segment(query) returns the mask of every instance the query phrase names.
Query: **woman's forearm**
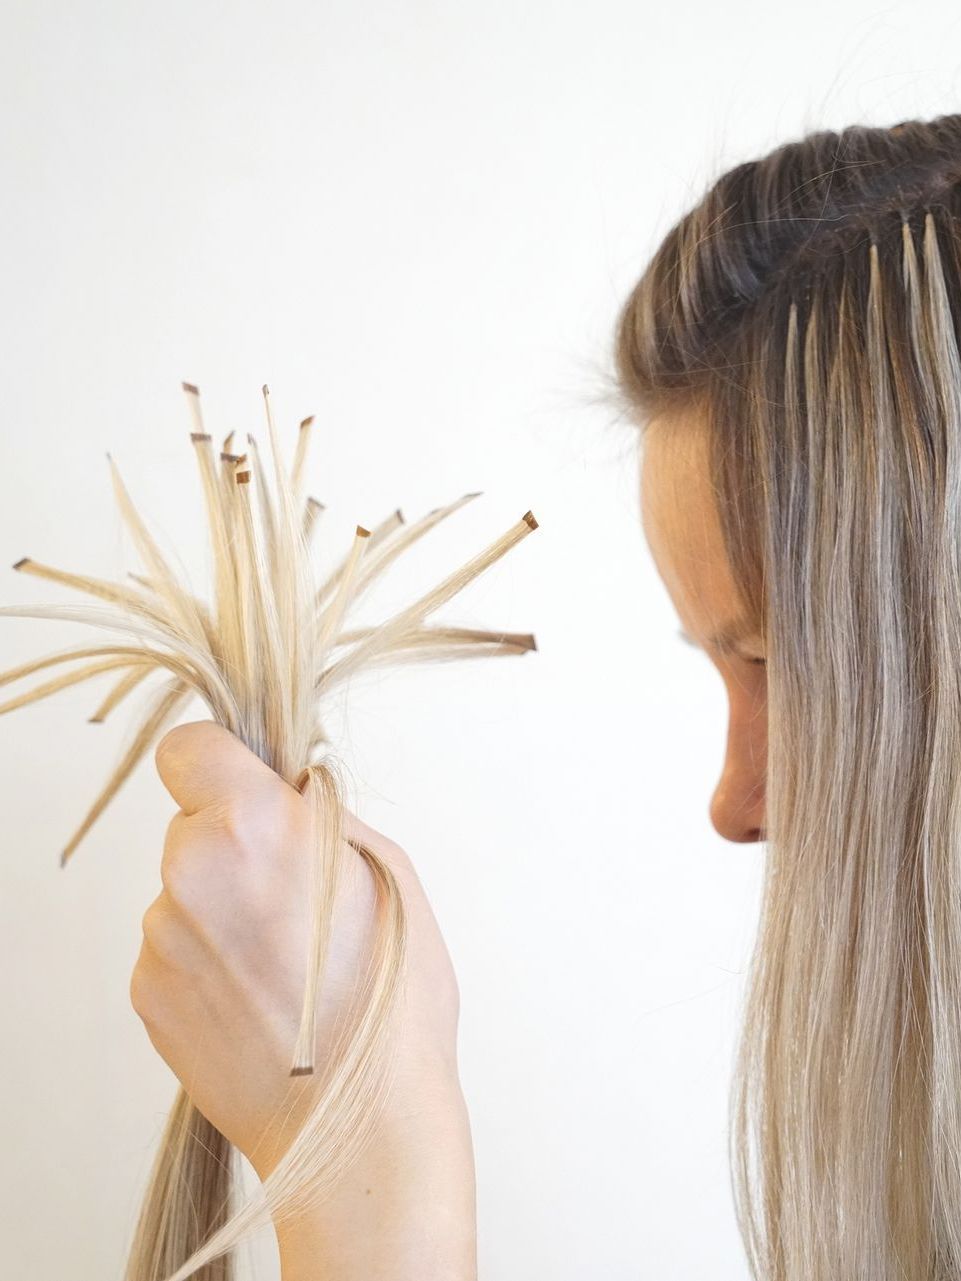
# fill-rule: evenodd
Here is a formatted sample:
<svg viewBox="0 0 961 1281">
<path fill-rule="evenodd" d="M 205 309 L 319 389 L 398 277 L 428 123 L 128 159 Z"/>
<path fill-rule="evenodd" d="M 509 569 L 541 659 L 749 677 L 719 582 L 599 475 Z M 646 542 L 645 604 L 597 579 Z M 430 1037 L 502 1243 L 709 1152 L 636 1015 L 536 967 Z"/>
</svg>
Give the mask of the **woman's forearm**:
<svg viewBox="0 0 961 1281">
<path fill-rule="evenodd" d="M 475 1169 L 468 1113 L 458 1081 L 451 1081 L 432 1091 L 423 1112 L 390 1122 L 342 1178 L 335 1193 L 309 1212 L 277 1225 L 282 1281 L 477 1281 Z"/>
</svg>

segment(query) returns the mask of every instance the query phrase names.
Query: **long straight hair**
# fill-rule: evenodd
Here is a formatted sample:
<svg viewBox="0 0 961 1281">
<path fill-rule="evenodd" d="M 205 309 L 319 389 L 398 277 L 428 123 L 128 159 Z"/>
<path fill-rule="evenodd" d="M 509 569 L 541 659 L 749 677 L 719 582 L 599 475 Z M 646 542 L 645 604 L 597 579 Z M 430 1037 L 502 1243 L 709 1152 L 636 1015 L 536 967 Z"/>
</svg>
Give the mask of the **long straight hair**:
<svg viewBox="0 0 961 1281">
<path fill-rule="evenodd" d="M 406 912 L 392 869 L 374 850 L 344 835 L 344 791 L 335 747 L 325 734 L 322 711 L 333 689 L 375 665 L 526 654 L 536 647 L 533 635 L 432 624 L 435 612 L 538 527 L 531 512 L 413 603 L 375 627 L 347 627 L 351 611 L 371 584 L 417 541 L 479 494 L 467 494 L 407 525 L 398 509 L 371 530 L 359 525 L 349 549 L 319 585 L 315 584 L 310 545 L 324 504 L 302 494 L 312 417 L 302 420 L 291 465 L 283 459 L 266 385 L 263 390 L 272 465 L 272 481 L 252 435 L 245 454 L 231 452 L 232 432 L 218 458 L 202 418 L 198 388 L 184 383 L 196 428 L 191 434 L 207 517 L 213 584 L 211 603 L 196 598 L 173 570 L 131 499 L 111 458 L 114 494 L 145 574 L 132 573 L 130 585 L 63 571 L 25 557 L 14 568 L 94 597 L 101 605 L 5 606 L 0 614 L 73 619 L 127 634 L 128 642 L 76 647 L 0 672 L 0 686 L 64 664 L 67 670 L 0 704 L 4 714 L 107 671 L 121 673 L 90 719 L 102 722 L 148 675 L 163 674 L 121 760 L 60 856 L 63 867 L 147 751 L 195 695 L 203 700 L 215 721 L 229 729 L 309 801 L 313 838 L 310 865 L 312 927 L 301 1023 L 291 1054 L 291 1078 L 314 1073 L 317 998 L 340 871 L 351 849 L 369 865 L 377 895 L 376 935 L 367 970 L 356 979 L 353 1002 L 332 1037 L 324 1073 L 305 1121 L 254 1197 L 237 1207 L 234 1149 L 179 1088 L 158 1150 L 128 1259 L 125 1281 L 232 1281 L 234 1247 L 259 1227 L 284 1221 L 326 1197 L 369 1139 L 390 1087 L 393 1043 L 390 1036 L 406 959 Z"/>
<path fill-rule="evenodd" d="M 815 132 L 723 173 L 663 239 L 620 312 L 615 341 L 616 388 L 641 430 L 656 416 L 695 415 L 708 433 L 713 483 L 734 581 L 766 640 L 768 692 L 766 852 L 761 908 L 730 1095 L 730 1169 L 738 1221 L 753 1276 L 766 1281 L 953 1281 L 961 1277 L 961 284 L 961 114 L 933 120 Z"/>
</svg>

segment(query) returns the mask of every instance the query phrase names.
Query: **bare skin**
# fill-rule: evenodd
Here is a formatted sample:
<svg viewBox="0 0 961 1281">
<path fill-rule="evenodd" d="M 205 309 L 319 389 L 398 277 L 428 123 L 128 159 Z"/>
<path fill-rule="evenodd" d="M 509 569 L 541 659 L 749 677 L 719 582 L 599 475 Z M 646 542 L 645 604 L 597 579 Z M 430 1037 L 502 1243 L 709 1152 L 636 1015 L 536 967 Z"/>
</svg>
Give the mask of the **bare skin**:
<svg viewBox="0 0 961 1281">
<path fill-rule="evenodd" d="M 330 952 L 319 996 L 316 1076 L 288 1076 L 300 1017 L 309 951 L 307 801 L 223 727 L 204 721 L 178 726 L 159 742 L 155 760 L 162 780 L 180 809 L 169 825 L 162 861 L 162 891 L 143 915 L 143 944 L 129 984 L 131 1000 L 148 1034 L 199 1110 L 245 1155 L 263 1180 L 296 1134 L 322 1073 L 327 1035 L 349 1000 L 355 979 L 366 967 L 373 927 L 374 885 L 365 861 L 350 847 L 345 850 L 349 872 L 338 894 Z M 315 1281 L 319 1275 L 359 1281 L 473 1281 L 477 1274 L 474 1164 L 468 1115 L 458 1079 L 456 1040 L 460 997 L 450 957 L 421 883 L 404 850 L 350 814 L 347 832 L 366 841 L 389 863 L 400 883 L 409 921 L 408 972 L 394 1029 L 395 1063 L 392 1087 L 374 1138 L 328 1199 L 314 1212 L 277 1225 L 283 1281 Z"/>
<path fill-rule="evenodd" d="M 706 434 L 696 418 L 655 419 L 647 426 L 641 464 L 641 504 L 644 533 L 656 565 L 688 639 L 703 648 L 720 673 L 728 694 L 729 716 L 726 751 L 721 774 L 709 804 L 710 820 L 719 834 L 732 842 L 745 843 L 764 839 L 765 779 L 767 739 L 767 688 L 763 640 L 753 626 L 734 644 L 720 644 L 710 639 L 717 630 L 738 617 L 743 605 L 730 571 L 712 491 Z"/>
</svg>

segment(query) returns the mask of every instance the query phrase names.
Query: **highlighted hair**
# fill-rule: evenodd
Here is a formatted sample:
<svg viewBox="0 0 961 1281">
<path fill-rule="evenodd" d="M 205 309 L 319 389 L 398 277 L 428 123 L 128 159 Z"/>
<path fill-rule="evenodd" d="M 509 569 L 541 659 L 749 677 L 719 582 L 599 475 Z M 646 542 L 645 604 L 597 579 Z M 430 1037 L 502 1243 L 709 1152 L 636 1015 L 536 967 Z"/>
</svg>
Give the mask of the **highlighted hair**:
<svg viewBox="0 0 961 1281">
<path fill-rule="evenodd" d="M 731 1171 L 738 1219 L 753 1276 L 764 1281 L 941 1281 L 961 1274 L 961 358 L 961 116 L 815 133 L 725 172 L 665 237 L 621 311 L 616 339 L 617 384 L 642 429 L 655 415 L 678 424 L 690 415 L 709 433 L 714 485 L 735 582 L 766 636 L 768 681 L 767 852 L 759 928 L 751 963 L 742 1036 L 731 1088 Z"/>
<path fill-rule="evenodd" d="M 273 474 L 271 485 L 252 435 L 245 454 L 232 453 L 230 433 L 218 458 L 202 420 L 198 388 L 183 383 L 195 420 L 191 439 L 201 479 L 213 565 L 213 597 L 209 605 L 193 596 L 175 574 L 132 503 L 113 460 L 109 460 L 116 500 L 146 574 L 130 574 L 135 587 L 61 571 L 24 557 L 13 568 L 94 596 L 102 605 L 2 607 L 0 614 L 75 619 L 127 634 L 133 643 L 76 647 L 0 673 L 0 686 L 65 663 L 68 670 L 1 704 L 2 714 L 107 671 L 123 673 L 89 719 L 100 723 L 145 679 L 158 671 L 164 676 L 122 759 L 60 856 L 64 866 L 140 760 L 195 695 L 218 721 L 310 800 L 315 843 L 310 956 L 299 1034 L 291 1050 L 291 1077 L 314 1072 L 316 1000 L 345 845 L 343 787 L 318 712 L 333 688 L 372 665 L 525 654 L 536 647 L 533 635 L 443 626 L 430 621 L 438 610 L 538 526 L 530 512 L 433 589 L 375 628 L 348 628 L 345 623 L 361 595 L 404 551 L 479 494 L 468 494 L 407 526 L 399 510 L 370 530 L 359 525 L 348 552 L 319 587 L 314 583 L 310 543 L 323 503 L 301 496 L 312 418 L 303 419 L 290 469 L 281 456 L 266 385 L 263 390 Z M 371 870 L 377 893 L 378 930 L 372 957 L 351 1016 L 329 1055 L 329 1065 L 307 1120 L 262 1185 L 263 1195 L 232 1211 L 232 1147 L 179 1090 L 157 1156 L 129 1258 L 125 1281 L 231 1281 L 231 1249 L 256 1229 L 299 1212 L 328 1193 L 368 1140 L 390 1081 L 388 1032 L 405 960 L 406 924 L 402 898 L 391 870 L 371 848 L 349 841 Z"/>
</svg>

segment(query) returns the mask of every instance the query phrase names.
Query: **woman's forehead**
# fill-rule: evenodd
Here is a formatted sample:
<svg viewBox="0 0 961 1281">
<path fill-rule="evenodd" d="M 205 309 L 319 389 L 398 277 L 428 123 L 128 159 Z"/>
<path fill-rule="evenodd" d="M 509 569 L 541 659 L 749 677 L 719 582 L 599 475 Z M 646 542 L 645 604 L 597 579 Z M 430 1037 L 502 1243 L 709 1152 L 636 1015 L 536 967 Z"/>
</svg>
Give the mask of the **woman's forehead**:
<svg viewBox="0 0 961 1281">
<path fill-rule="evenodd" d="M 705 431 L 660 418 L 652 421 L 644 437 L 641 452 L 641 505 L 644 530 L 656 555 L 663 554 L 686 561 L 711 562 L 724 555 L 720 523 L 714 498 L 707 436 Z"/>
<path fill-rule="evenodd" d="M 650 421 L 641 446 L 640 490 L 643 531 L 656 565 L 686 631 L 696 639 L 706 637 L 738 610 L 740 600 L 730 568 L 714 494 L 707 430 L 694 421 L 659 418 Z"/>
</svg>

